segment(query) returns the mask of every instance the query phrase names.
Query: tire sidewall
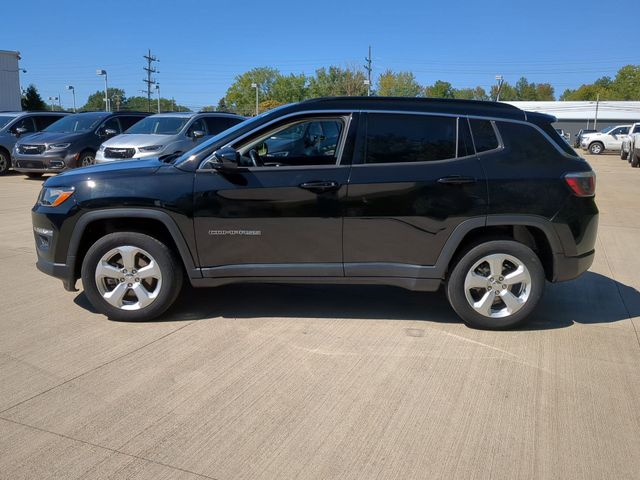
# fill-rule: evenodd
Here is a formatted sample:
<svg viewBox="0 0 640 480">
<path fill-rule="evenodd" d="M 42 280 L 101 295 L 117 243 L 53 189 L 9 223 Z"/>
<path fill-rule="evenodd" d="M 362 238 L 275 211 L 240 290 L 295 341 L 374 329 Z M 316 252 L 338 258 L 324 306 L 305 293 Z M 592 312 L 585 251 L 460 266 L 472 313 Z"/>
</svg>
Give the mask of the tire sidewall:
<svg viewBox="0 0 640 480">
<path fill-rule="evenodd" d="M 604 149 L 602 145 L 598 142 L 593 142 L 589 147 L 589 151 L 591 154 L 598 155 L 602 153 Z M 598 151 L 594 151 L 594 147 L 598 149 Z"/>
<path fill-rule="evenodd" d="M 469 249 L 454 266 L 446 284 L 447 297 L 453 309 L 469 327 L 481 329 L 498 330 L 512 328 L 524 322 L 536 307 L 543 293 L 545 285 L 545 276 L 543 267 L 536 253 L 528 247 L 518 242 L 507 240 L 494 240 L 479 244 Z M 465 295 L 464 284 L 467 273 L 475 263 L 485 256 L 498 253 L 507 254 L 519 259 L 527 268 L 531 277 L 531 290 L 526 304 L 516 313 L 504 318 L 492 318 L 481 315 L 470 306 Z"/>
<path fill-rule="evenodd" d="M 181 265 L 177 262 L 174 255 L 168 247 L 153 237 L 144 234 L 131 232 L 111 233 L 100 239 L 90 247 L 83 261 L 81 274 L 84 291 L 91 304 L 101 313 L 114 320 L 125 321 L 144 321 L 153 319 L 165 312 L 175 300 L 181 289 L 183 277 Z M 96 266 L 104 254 L 113 249 L 125 245 L 129 245 L 137 247 L 148 252 L 158 264 L 162 275 L 162 284 L 156 300 L 150 305 L 139 310 L 121 310 L 108 303 L 101 295 L 95 281 L 95 270 Z"/>
<path fill-rule="evenodd" d="M 5 151 L 1 150 L 0 151 L 0 158 L 2 159 L 0 162 L 0 175 L 5 175 L 11 168 L 11 156 L 6 153 Z"/>
</svg>

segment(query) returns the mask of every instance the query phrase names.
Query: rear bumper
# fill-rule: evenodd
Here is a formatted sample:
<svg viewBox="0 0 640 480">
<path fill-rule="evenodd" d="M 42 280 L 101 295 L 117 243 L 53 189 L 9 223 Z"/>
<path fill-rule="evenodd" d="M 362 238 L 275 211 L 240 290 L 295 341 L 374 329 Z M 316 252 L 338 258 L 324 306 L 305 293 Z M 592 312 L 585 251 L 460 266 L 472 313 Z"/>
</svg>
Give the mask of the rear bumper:
<svg viewBox="0 0 640 480">
<path fill-rule="evenodd" d="M 582 255 L 574 257 L 569 257 L 562 254 L 554 254 L 554 275 L 553 282 L 560 282 L 574 279 L 576 278 L 589 269 L 593 262 L 595 255 L 595 250 L 594 250 Z"/>
</svg>

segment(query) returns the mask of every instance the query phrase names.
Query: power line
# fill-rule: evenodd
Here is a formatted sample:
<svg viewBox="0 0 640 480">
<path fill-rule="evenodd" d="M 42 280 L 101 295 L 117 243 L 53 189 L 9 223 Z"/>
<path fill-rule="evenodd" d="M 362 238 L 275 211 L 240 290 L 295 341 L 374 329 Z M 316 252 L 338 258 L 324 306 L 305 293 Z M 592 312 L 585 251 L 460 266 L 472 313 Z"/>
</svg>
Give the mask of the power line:
<svg viewBox="0 0 640 480">
<path fill-rule="evenodd" d="M 151 54 L 151 50 L 149 48 L 148 54 L 143 56 L 147 61 L 147 66 L 142 68 L 147 72 L 147 78 L 142 80 L 147 84 L 146 90 L 148 102 L 148 112 L 151 112 L 151 86 L 156 84 L 156 80 L 151 78 L 153 73 L 160 73 L 151 65 L 155 62 L 160 62 L 157 58 Z"/>
</svg>

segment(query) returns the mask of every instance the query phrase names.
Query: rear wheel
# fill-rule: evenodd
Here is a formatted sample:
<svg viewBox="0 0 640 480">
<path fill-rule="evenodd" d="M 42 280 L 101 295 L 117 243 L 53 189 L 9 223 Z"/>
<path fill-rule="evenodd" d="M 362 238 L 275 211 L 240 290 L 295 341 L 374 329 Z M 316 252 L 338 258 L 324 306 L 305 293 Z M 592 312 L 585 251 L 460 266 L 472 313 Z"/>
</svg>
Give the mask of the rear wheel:
<svg viewBox="0 0 640 480">
<path fill-rule="evenodd" d="M 496 330 L 510 328 L 524 322 L 537 305 L 543 293 L 545 278 L 541 263 L 535 252 L 523 244 L 509 240 L 495 240 L 482 243 L 468 250 L 453 267 L 446 285 L 446 292 L 451 306 L 467 325 L 475 328 Z"/>
<path fill-rule="evenodd" d="M 640 165 L 640 156 L 635 152 L 631 152 L 631 156 L 630 161 L 632 167 L 635 168 L 639 167 Z"/>
<path fill-rule="evenodd" d="M 11 158 L 8 152 L 2 149 L 0 149 L 0 175 L 4 175 L 8 172 L 11 167 Z"/>
<path fill-rule="evenodd" d="M 624 150 L 622 147 L 620 153 L 620 157 L 622 160 L 626 160 L 628 156 L 628 152 L 624 151 Z"/>
<path fill-rule="evenodd" d="M 82 266 L 82 280 L 85 293 L 93 306 L 100 312 L 115 320 L 128 321 L 143 321 L 152 319 L 164 313 L 175 300 L 181 289 L 183 278 L 182 268 L 172 251 L 164 244 L 156 239 L 145 234 L 129 232 L 107 234 L 91 246 L 84 259 Z"/>
<path fill-rule="evenodd" d="M 602 153 L 604 149 L 603 143 L 595 142 L 589 146 L 589 151 L 591 154 L 598 155 Z"/>
</svg>

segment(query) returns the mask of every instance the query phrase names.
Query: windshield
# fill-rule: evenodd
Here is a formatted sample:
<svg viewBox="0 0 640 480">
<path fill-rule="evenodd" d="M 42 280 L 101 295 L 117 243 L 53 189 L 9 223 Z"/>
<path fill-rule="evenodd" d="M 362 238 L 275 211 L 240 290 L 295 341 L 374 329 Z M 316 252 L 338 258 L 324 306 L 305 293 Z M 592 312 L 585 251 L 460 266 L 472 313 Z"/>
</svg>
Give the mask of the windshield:
<svg viewBox="0 0 640 480">
<path fill-rule="evenodd" d="M 601 133 L 608 133 L 609 131 L 613 130 L 614 127 L 612 126 L 608 126 L 601 130 Z"/>
<path fill-rule="evenodd" d="M 126 134 L 145 134 L 168 135 L 175 135 L 181 130 L 188 121 L 190 117 L 155 117 L 148 117 L 137 123 L 124 132 Z"/>
<path fill-rule="evenodd" d="M 44 132 L 67 133 L 82 132 L 94 129 L 106 115 L 102 112 L 97 114 L 83 114 L 67 116 L 55 122 L 43 130 Z"/>
<path fill-rule="evenodd" d="M 17 118 L 14 116 L 0 116 L 0 129 L 4 128 L 6 125 L 14 119 Z"/>
</svg>

